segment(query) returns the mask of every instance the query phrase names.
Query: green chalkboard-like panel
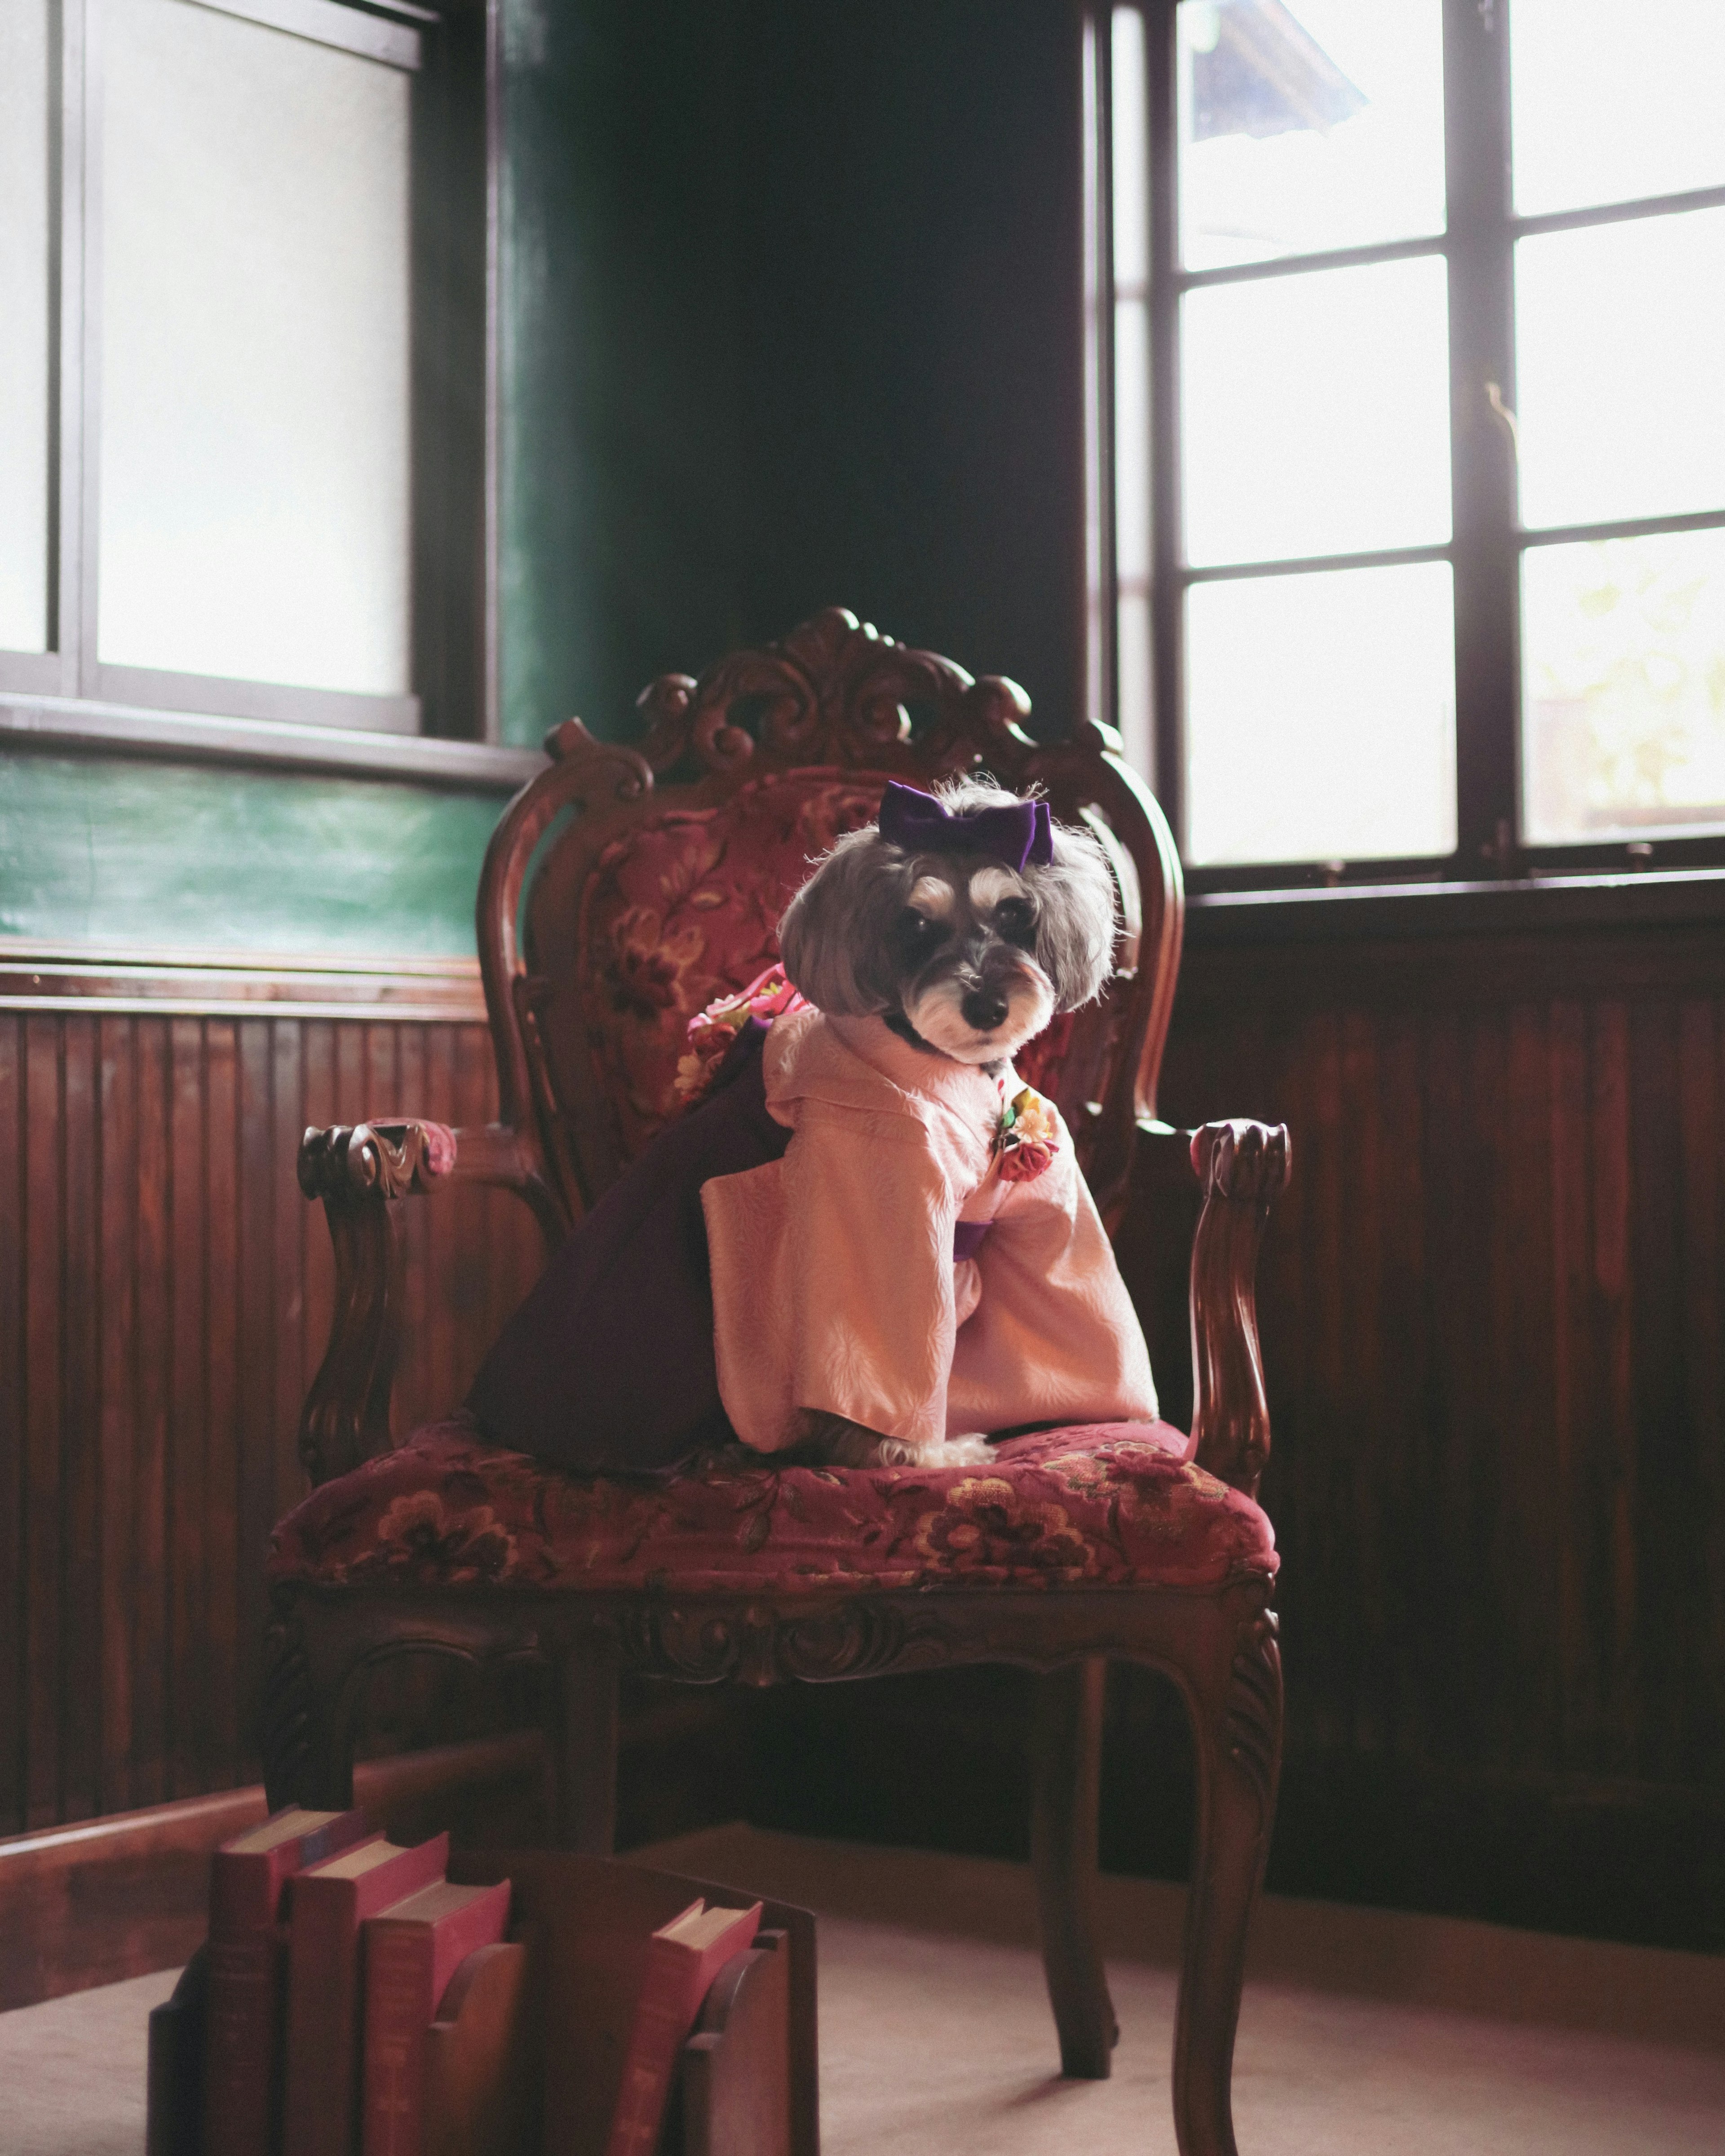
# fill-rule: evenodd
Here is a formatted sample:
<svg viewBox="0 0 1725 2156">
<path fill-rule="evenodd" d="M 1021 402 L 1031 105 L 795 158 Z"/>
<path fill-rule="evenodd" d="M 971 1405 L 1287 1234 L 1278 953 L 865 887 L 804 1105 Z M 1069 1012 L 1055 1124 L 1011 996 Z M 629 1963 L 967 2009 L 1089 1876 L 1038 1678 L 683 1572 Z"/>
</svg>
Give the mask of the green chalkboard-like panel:
<svg viewBox="0 0 1725 2156">
<path fill-rule="evenodd" d="M 0 751 L 0 935 L 55 943 L 434 956 L 473 954 L 475 896 L 485 849 L 504 797 L 374 782 L 270 774 L 118 758 L 85 757 Z"/>
</svg>

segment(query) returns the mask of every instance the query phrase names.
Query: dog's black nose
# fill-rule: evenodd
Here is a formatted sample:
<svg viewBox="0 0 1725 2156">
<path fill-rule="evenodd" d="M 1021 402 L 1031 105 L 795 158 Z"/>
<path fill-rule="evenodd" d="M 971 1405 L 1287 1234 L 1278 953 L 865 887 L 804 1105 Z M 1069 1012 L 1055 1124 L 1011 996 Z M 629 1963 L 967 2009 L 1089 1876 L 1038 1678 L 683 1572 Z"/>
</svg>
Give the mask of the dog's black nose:
<svg viewBox="0 0 1725 2156">
<path fill-rule="evenodd" d="M 960 1007 L 965 1022 L 978 1032 L 990 1032 L 1003 1024 L 1008 1014 L 1007 999 L 997 991 L 979 989 L 968 992 L 963 996 Z"/>
</svg>

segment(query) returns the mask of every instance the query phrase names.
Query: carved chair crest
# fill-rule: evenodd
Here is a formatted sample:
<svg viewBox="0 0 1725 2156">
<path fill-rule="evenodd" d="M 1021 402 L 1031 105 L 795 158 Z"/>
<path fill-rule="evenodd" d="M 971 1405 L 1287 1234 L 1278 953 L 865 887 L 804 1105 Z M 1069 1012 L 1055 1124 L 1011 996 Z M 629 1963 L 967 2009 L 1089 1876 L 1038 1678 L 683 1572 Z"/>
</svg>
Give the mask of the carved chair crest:
<svg viewBox="0 0 1725 2156">
<path fill-rule="evenodd" d="M 479 899 L 480 953 L 499 1065 L 501 1120 L 513 1127 L 552 1208 L 566 1224 L 579 1217 L 670 1113 L 670 1086 L 687 1019 L 716 995 L 743 985 L 777 957 L 776 921 L 808 867 L 841 833 L 873 819 L 882 784 L 986 771 L 1014 791 L 1042 788 L 1057 816 L 1096 830 L 1116 870 L 1123 921 L 1114 979 L 1099 1004 L 1055 1024 L 1021 1060 L 1027 1075 L 1058 1098 L 1077 1139 L 1097 1201 L 1111 1223 L 1123 1204 L 1135 1119 L 1151 1116 L 1178 965 L 1183 908 L 1178 860 L 1165 820 L 1108 728 L 1086 722 L 1068 737 L 1044 745 L 1025 731 L 1029 697 L 1004 677 L 973 678 L 949 660 L 905 646 L 837 608 L 819 614 L 777 644 L 728 655 L 699 677 L 662 675 L 639 699 L 644 729 L 635 743 L 600 742 L 572 718 L 547 737 L 552 764 L 511 803 L 490 844 Z"/>
</svg>

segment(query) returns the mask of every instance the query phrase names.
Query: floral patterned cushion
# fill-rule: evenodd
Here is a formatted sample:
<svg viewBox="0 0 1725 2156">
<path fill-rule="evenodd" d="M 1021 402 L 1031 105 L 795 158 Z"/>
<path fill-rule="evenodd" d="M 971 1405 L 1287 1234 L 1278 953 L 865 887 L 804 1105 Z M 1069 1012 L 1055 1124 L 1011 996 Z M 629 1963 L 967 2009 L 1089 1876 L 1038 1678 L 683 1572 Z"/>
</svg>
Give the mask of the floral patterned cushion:
<svg viewBox="0 0 1725 2156">
<path fill-rule="evenodd" d="M 1168 1424 L 1096 1424 L 1006 1440 L 989 1466 L 931 1471 L 784 1466 L 715 1458 L 701 1468 L 649 1481 L 582 1477 L 480 1442 L 469 1423 L 430 1424 L 399 1448 L 318 1489 L 275 1529 L 267 1571 L 273 1580 L 601 1592 L 672 1587 L 681 1593 L 958 1587 L 1212 1586 L 1240 1572 L 1276 1570 L 1271 1523 L 1255 1504 L 1186 1460 L 1187 1440 Z"/>
</svg>

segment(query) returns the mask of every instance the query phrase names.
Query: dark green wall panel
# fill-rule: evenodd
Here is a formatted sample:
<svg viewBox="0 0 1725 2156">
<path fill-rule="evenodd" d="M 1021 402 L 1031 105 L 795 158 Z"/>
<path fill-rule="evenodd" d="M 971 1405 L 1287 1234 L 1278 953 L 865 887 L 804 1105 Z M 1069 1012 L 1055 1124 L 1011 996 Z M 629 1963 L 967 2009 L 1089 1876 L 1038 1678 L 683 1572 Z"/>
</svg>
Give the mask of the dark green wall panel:
<svg viewBox="0 0 1725 2156">
<path fill-rule="evenodd" d="M 56 942 L 409 955 L 472 954 L 474 899 L 485 848 L 503 798 L 382 783 L 271 775 L 120 759 L 81 758 L 13 751 L 0 752 L 0 934 Z"/>
</svg>

